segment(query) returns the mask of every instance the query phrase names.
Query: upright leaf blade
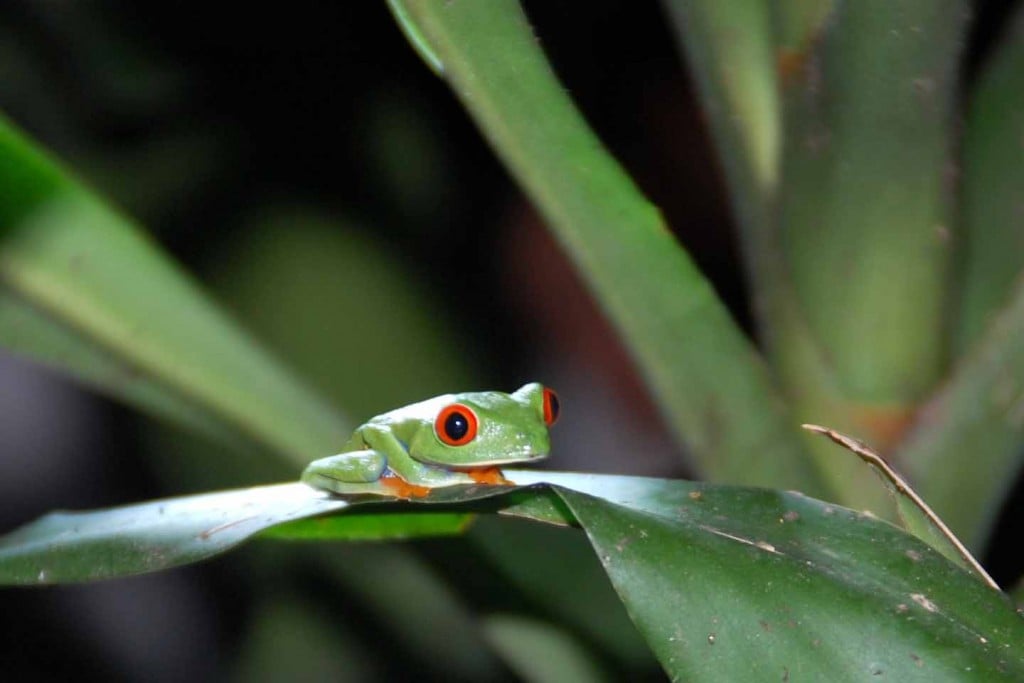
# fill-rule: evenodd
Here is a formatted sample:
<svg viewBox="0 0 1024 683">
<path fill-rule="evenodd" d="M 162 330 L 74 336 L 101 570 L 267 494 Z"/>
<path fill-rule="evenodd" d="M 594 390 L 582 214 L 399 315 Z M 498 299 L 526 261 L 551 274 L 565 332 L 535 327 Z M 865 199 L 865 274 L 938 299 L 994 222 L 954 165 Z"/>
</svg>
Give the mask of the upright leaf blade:
<svg viewBox="0 0 1024 683">
<path fill-rule="evenodd" d="M 665 4 L 681 49 L 685 49 L 691 70 L 699 87 L 704 110 L 721 157 L 730 189 L 734 211 L 744 232 L 743 244 L 749 268 L 756 278 L 760 269 L 758 262 L 766 257 L 763 247 L 772 223 L 767 212 L 777 187 L 782 124 L 773 45 L 771 7 L 760 0 L 665 0 Z"/>
<path fill-rule="evenodd" d="M 962 274 L 958 325 L 954 326 L 956 350 L 963 353 L 978 339 L 1006 303 L 1024 267 L 1024 142 L 1024 81 L 1024 7 L 1019 7 L 998 46 L 986 64 L 970 99 L 963 142 L 962 239 L 957 251 Z"/>
<path fill-rule="evenodd" d="M 881 449 L 889 452 L 904 434 L 918 405 L 939 381 L 946 366 L 944 335 L 952 222 L 947 170 L 951 151 L 958 57 L 967 18 L 961 0 L 889 2 L 870 1 L 851 3 L 788 2 L 778 9 L 779 39 L 785 49 L 797 48 L 784 65 L 784 146 L 778 207 L 780 262 L 771 274 L 779 279 L 768 292 L 766 338 L 772 359 L 802 421 L 828 424 L 861 435 Z M 873 475 L 854 461 L 835 458 L 824 446 L 812 446 L 817 465 L 845 504 L 881 511 L 888 508 Z"/>
<path fill-rule="evenodd" d="M 949 380 L 921 411 L 910 435 L 898 454 L 912 480 L 950 526 L 972 547 L 979 547 L 991 531 L 993 521 L 1024 460 L 1024 389 L 1019 379 L 1024 371 L 1024 288 L 1019 280 L 1024 260 L 1024 216 L 1021 199 L 1024 188 L 1024 96 L 1024 8 L 1019 8 L 1003 39 L 985 67 L 971 99 L 964 142 L 963 217 L 963 243 L 958 252 L 963 273 L 954 347 L 961 354 Z"/>
<path fill-rule="evenodd" d="M 842 399 L 880 411 L 877 419 L 905 417 L 941 376 L 944 366 L 944 303 L 948 285 L 951 221 L 947 166 L 950 160 L 959 55 L 968 14 L 963 0 L 889 2 L 888 0 L 836 4 L 815 50 L 786 89 L 786 127 L 781 204 L 782 245 L 805 318 L 831 364 Z M 880 428 L 875 424 L 870 436 L 875 439 Z"/>
<path fill-rule="evenodd" d="M 517 2 L 507 0 L 482 3 L 445 3 L 392 0 L 391 5 L 400 24 L 440 63 L 440 70 L 499 154 L 541 210 L 631 348 L 678 436 L 690 446 L 702 471 L 717 479 L 823 491 L 762 361 L 660 217 L 586 125 L 550 69 Z"/>
<path fill-rule="evenodd" d="M 80 334 L 57 319 L 46 314 L 10 290 L 0 286 L 0 346 L 14 353 L 42 361 L 51 367 L 68 373 L 87 385 L 116 395 L 125 401 L 152 414 L 159 415 L 212 439 L 222 446 L 236 440 L 237 436 L 211 414 L 171 388 L 152 381 L 126 359 L 95 341 Z"/>
<path fill-rule="evenodd" d="M 117 396 L 165 416 L 208 431 L 212 423 L 220 423 L 222 433 L 242 435 L 299 464 L 318 454 L 330 453 L 346 435 L 345 421 L 270 357 L 205 296 L 193 281 L 125 218 L 101 202 L 5 120 L 0 117 L 0 285 L 3 289 L 4 317 L 21 316 L 22 328 L 4 327 L 0 340 L 39 360 L 69 371 Z"/>
<path fill-rule="evenodd" d="M 920 411 L 911 431 L 895 456 L 922 496 L 931 501 L 937 512 L 970 547 L 978 548 L 988 536 L 1004 496 L 1010 491 L 1023 462 L 1021 445 L 1024 440 L 1024 386 L 1019 379 L 1024 373 L 1024 284 L 1018 283 L 1007 307 L 991 322 L 985 334 L 958 363 L 948 382 Z"/>
</svg>

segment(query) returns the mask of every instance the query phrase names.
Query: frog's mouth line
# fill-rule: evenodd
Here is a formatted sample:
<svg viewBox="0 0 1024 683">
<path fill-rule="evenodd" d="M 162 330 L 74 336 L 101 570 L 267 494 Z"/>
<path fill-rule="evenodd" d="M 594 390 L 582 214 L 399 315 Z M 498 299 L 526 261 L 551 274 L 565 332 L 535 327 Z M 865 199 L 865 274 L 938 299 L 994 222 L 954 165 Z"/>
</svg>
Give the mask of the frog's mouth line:
<svg viewBox="0 0 1024 683">
<path fill-rule="evenodd" d="M 507 465 L 518 465 L 536 461 L 546 458 L 548 454 L 530 454 L 525 457 L 518 457 L 501 460 L 491 460 L 477 463 L 462 465 L 456 465 L 440 463 L 424 459 L 423 461 L 428 463 L 434 466 L 448 470 L 461 472 L 478 470 L 492 468 L 498 468 Z"/>
</svg>

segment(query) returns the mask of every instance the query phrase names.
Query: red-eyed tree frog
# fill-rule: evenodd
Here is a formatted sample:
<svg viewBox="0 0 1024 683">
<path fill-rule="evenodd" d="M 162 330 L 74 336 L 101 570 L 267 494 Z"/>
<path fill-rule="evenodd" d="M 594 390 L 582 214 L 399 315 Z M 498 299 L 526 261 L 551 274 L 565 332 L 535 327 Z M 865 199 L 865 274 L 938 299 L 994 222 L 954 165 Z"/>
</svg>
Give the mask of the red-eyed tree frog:
<svg viewBox="0 0 1024 683">
<path fill-rule="evenodd" d="M 529 383 L 510 394 L 495 391 L 475 392 L 443 395 L 378 415 L 356 429 L 340 454 L 313 461 L 303 472 L 301 480 L 311 486 L 336 493 L 379 491 L 406 498 L 426 495 L 434 488 L 473 483 L 509 484 L 497 466 L 538 461 L 548 456 L 550 446 L 548 429 L 559 417 L 559 400 L 554 392 L 538 383 Z M 375 485 L 364 488 L 360 484 Z"/>
</svg>

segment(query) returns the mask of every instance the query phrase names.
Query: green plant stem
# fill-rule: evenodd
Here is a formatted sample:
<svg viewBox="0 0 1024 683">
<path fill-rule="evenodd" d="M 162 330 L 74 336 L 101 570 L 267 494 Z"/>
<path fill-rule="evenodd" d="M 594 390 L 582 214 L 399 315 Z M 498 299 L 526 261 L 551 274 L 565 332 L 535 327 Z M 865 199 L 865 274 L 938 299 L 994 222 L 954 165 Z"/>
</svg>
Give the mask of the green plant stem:
<svg viewBox="0 0 1024 683">
<path fill-rule="evenodd" d="M 801 418 L 857 435 L 883 453 L 892 453 L 920 403 L 937 384 L 946 368 L 945 304 L 950 282 L 949 257 L 953 226 L 948 179 L 959 54 L 967 15 L 962 1 L 871 2 L 835 3 L 825 18 L 825 6 L 793 5 L 796 14 L 776 17 L 780 40 L 787 52 L 783 79 L 785 140 L 777 212 L 780 260 L 771 275 L 783 281 L 766 290 L 765 327 L 770 356 Z M 813 451 L 824 475 L 843 493 L 845 503 L 880 509 L 882 491 L 870 475 L 855 462 L 818 447 Z"/>
<path fill-rule="evenodd" d="M 967 12 L 961 0 L 922 1 L 902 3 L 870 1 L 837 5 L 823 34 L 786 90 L 786 139 L 780 214 L 785 257 L 802 311 L 831 368 L 844 400 L 887 412 L 895 418 L 910 411 L 934 385 L 944 371 L 944 303 L 947 292 L 949 243 L 952 230 L 947 176 L 959 54 Z"/>
</svg>

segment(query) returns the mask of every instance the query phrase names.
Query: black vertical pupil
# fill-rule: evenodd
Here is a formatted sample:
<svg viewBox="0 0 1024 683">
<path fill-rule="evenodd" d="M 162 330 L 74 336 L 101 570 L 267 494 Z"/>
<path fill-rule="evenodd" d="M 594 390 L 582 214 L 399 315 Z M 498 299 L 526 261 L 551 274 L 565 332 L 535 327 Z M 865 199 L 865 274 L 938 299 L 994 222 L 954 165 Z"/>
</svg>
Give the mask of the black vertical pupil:
<svg viewBox="0 0 1024 683">
<path fill-rule="evenodd" d="M 467 433 L 469 429 L 469 422 L 465 415 L 458 412 L 454 412 L 446 418 L 444 425 L 445 434 L 453 441 L 461 440 Z"/>
<path fill-rule="evenodd" d="M 552 423 L 558 419 L 560 409 L 559 400 L 555 393 L 552 392 L 548 393 L 549 411 Z"/>
</svg>

